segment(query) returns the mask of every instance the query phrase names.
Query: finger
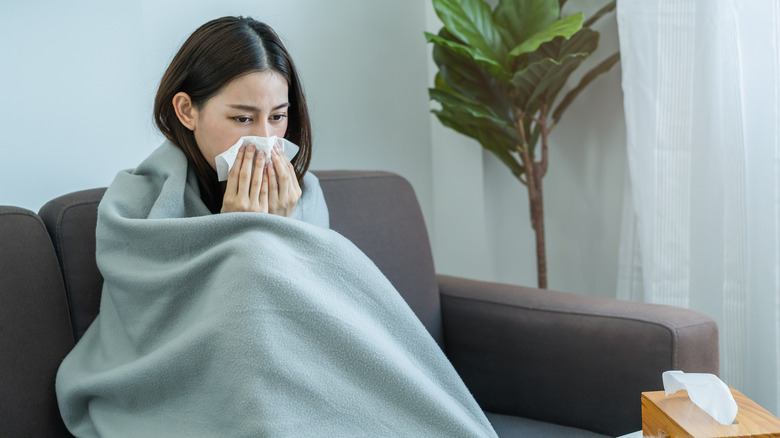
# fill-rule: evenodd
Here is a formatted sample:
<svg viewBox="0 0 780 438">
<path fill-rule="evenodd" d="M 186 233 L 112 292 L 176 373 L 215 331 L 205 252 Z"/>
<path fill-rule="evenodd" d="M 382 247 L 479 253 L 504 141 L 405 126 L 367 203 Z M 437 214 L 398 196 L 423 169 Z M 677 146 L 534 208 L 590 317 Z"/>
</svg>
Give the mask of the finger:
<svg viewBox="0 0 780 438">
<path fill-rule="evenodd" d="M 237 191 L 238 181 L 241 162 L 243 161 L 243 158 L 245 146 L 240 146 L 240 147 L 234 163 L 229 172 L 228 177 L 225 194 L 235 194 Z"/>
<path fill-rule="evenodd" d="M 278 176 L 276 170 L 278 160 L 276 159 L 275 154 L 272 153 L 272 161 L 267 165 L 268 175 L 268 189 L 269 191 L 268 196 L 269 212 L 274 213 L 279 209 L 279 185 L 277 179 Z"/>
<path fill-rule="evenodd" d="M 245 149 L 240 171 L 239 176 L 237 194 L 241 197 L 248 197 L 249 195 L 250 183 L 255 156 L 255 146 L 250 144 Z"/>
<path fill-rule="evenodd" d="M 299 199 L 302 193 L 302 189 L 301 189 L 295 169 L 294 165 L 289 161 L 284 161 L 288 169 L 288 173 L 290 177 L 290 189 L 294 196 L 295 202 Z"/>
<path fill-rule="evenodd" d="M 249 194 L 249 198 L 253 204 L 259 204 L 259 198 L 261 189 L 264 170 L 265 158 L 265 153 L 261 151 L 256 156 L 254 162 L 254 168 Z"/>
<path fill-rule="evenodd" d="M 269 177 L 267 169 L 268 166 L 265 166 L 265 170 L 263 173 L 262 182 L 260 190 L 259 199 L 260 211 L 265 213 L 269 213 L 268 204 L 268 191 L 269 193 L 268 185 L 268 181 Z M 265 163 L 265 160 L 262 162 Z"/>
<path fill-rule="evenodd" d="M 284 162 L 286 165 L 288 169 L 288 171 L 292 179 L 297 181 L 297 175 L 294 166 L 289 159 L 288 161 L 285 155 L 285 159 Z"/>
<path fill-rule="evenodd" d="M 290 182 L 290 176 L 288 162 L 281 148 L 277 145 L 275 148 L 273 156 L 274 168 L 278 176 L 279 190 L 280 196 L 285 197 L 288 195 L 291 189 Z"/>
<path fill-rule="evenodd" d="M 302 188 L 301 190 L 300 186 L 294 167 L 291 162 L 287 162 L 291 177 L 292 187 L 297 197 L 300 197 L 302 193 Z"/>
</svg>

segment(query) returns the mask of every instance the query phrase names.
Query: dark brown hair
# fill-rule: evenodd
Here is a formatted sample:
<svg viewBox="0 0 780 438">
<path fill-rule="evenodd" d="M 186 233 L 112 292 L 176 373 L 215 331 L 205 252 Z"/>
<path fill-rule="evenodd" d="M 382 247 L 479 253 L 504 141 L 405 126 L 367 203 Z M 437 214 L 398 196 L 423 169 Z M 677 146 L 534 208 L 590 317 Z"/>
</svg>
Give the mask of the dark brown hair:
<svg viewBox="0 0 780 438">
<path fill-rule="evenodd" d="M 288 124 L 285 138 L 299 146 L 301 151 L 291 160 L 300 183 L 308 168 L 311 157 L 311 128 L 303 89 L 292 59 L 276 33 L 267 25 L 251 18 L 239 17 L 223 17 L 211 21 L 201 26 L 186 40 L 171 62 L 160 83 L 154 103 L 155 124 L 170 142 L 182 149 L 197 176 L 202 200 L 213 213 L 220 211 L 222 204 L 222 191 L 215 172 L 200 152 L 192 132 L 180 123 L 173 108 L 173 97 L 179 92 L 188 93 L 196 110 L 200 108 L 230 81 L 246 73 L 273 71 L 287 80 L 290 105 Z"/>
</svg>

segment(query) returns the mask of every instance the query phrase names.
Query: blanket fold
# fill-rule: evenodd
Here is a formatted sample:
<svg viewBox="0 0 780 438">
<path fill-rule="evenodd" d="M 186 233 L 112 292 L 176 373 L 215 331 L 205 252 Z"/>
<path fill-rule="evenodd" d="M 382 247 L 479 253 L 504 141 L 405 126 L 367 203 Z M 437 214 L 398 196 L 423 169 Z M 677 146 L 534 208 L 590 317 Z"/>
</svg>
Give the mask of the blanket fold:
<svg viewBox="0 0 780 438">
<path fill-rule="evenodd" d="M 55 387 L 64 422 L 75 436 L 298 437 L 496 437 L 491 426 L 434 340 L 376 266 L 347 239 L 328 228 L 327 208 L 317 179 L 309 173 L 304 179 L 304 192 L 291 218 L 255 213 L 211 214 L 200 199 L 196 179 L 181 151 L 167 141 L 136 169 L 119 173 L 98 207 L 97 262 L 104 279 L 99 315 L 59 368 Z"/>
</svg>

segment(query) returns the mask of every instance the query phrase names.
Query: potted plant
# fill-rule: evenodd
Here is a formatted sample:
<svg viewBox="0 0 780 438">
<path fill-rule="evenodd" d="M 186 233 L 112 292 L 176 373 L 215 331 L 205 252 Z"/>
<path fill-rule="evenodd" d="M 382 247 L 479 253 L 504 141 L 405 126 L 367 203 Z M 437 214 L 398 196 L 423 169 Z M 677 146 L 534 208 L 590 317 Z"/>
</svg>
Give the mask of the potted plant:
<svg viewBox="0 0 780 438">
<path fill-rule="evenodd" d="M 577 85 L 559 100 L 558 96 L 571 75 L 598 46 L 599 34 L 590 28 L 598 19 L 615 9 L 615 1 L 610 2 L 586 21 L 580 12 L 562 18 L 561 9 L 566 0 L 499 0 L 494 10 L 483 0 L 433 0 L 434 9 L 444 26 L 436 35 L 425 32 L 426 41 L 434 44 L 433 57 L 438 69 L 433 88 L 429 89 L 429 97 L 442 105 L 432 111 L 444 125 L 476 140 L 500 159 L 528 190 L 531 220 L 536 237 L 538 288 L 547 288 L 542 181 L 549 167 L 548 138 L 566 109 L 585 87 L 619 61 L 619 53 L 613 54 L 585 74 Z"/>
</svg>

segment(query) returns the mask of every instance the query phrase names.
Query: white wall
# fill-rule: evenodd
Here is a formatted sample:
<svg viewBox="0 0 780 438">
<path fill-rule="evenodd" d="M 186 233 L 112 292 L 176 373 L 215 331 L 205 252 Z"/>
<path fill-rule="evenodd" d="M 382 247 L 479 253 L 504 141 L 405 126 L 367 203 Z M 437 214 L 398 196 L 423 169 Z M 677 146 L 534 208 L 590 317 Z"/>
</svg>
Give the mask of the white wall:
<svg viewBox="0 0 780 438">
<path fill-rule="evenodd" d="M 273 26 L 286 42 L 300 70 L 311 107 L 315 141 L 312 169 L 382 169 L 397 172 L 409 179 L 417 192 L 431 235 L 437 269 L 443 273 L 529 285 L 536 284 L 533 234 L 529 224 L 525 188 L 494 158 L 473 141 L 443 127 L 431 114 L 426 90 L 435 72 L 422 30 L 437 31 L 440 25 L 428 0 L 351 0 L 219 1 L 191 0 L 108 2 L 96 0 L 38 1 L 0 3 L 0 80 L 4 87 L 0 118 L 0 202 L 38 210 L 45 201 L 71 191 L 108 185 L 119 170 L 134 167 L 162 141 L 151 120 L 152 102 L 160 76 L 180 44 L 199 24 L 223 15 L 250 15 Z M 545 193 L 550 287 L 579 293 L 610 296 L 614 294 L 623 181 L 625 133 L 618 67 L 580 96 L 551 137 L 551 167 L 545 182 Z M 602 33 L 601 58 L 618 48 L 614 17 L 597 26 Z M 601 2 L 569 0 L 567 9 L 594 12 Z"/>
</svg>

